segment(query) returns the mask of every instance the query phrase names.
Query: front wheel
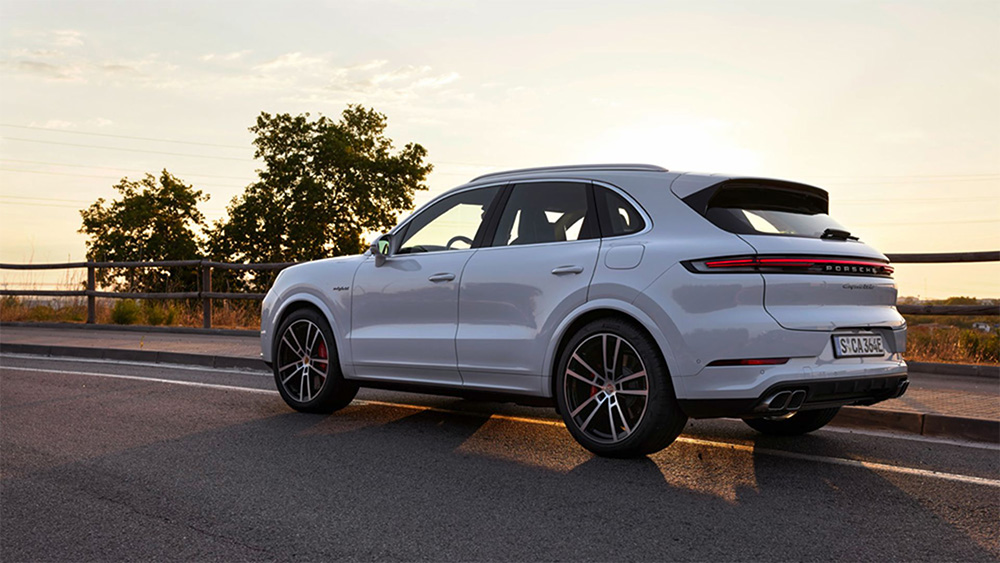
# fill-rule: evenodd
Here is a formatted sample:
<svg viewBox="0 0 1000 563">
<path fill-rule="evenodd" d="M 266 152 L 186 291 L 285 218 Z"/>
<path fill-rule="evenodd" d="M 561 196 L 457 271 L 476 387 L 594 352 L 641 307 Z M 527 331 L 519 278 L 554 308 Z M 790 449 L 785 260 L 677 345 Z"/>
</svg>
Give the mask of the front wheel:
<svg viewBox="0 0 1000 563">
<path fill-rule="evenodd" d="M 753 429 L 765 434 L 784 436 L 789 436 L 805 434 L 819 429 L 832 421 L 839 411 L 840 407 L 833 408 L 798 411 L 788 416 L 779 417 L 748 418 L 743 421 Z"/>
<path fill-rule="evenodd" d="M 673 442 L 683 429 L 687 418 L 678 405 L 666 365 L 656 344 L 648 335 L 632 324 L 618 319 L 600 319 L 587 324 L 572 337 L 562 352 L 557 374 L 556 391 L 559 410 L 569 431 L 580 444 L 597 455 L 620 458 L 641 456 L 659 451 Z"/>
<path fill-rule="evenodd" d="M 292 313 L 282 322 L 277 334 L 273 364 L 273 371 L 279 393 L 289 406 L 301 412 L 326 413 L 338 410 L 348 405 L 358 392 L 358 385 L 343 378 L 340 368 L 333 332 L 323 315 L 313 309 L 301 309 Z"/>
</svg>

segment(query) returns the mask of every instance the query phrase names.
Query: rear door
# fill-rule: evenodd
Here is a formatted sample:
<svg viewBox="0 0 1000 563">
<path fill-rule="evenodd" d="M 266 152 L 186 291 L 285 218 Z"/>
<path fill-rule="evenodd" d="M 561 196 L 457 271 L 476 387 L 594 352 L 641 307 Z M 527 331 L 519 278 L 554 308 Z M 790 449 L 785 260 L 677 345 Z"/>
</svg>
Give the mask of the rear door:
<svg viewBox="0 0 1000 563">
<path fill-rule="evenodd" d="M 828 215 L 827 192 L 814 187 L 782 182 L 755 180 L 735 180 L 723 183 L 684 199 L 718 226 L 738 235 L 756 250 L 752 268 L 763 276 L 765 287 L 764 307 L 782 327 L 799 330 L 828 331 L 839 328 L 885 327 L 894 328 L 905 324 L 896 310 L 897 288 L 891 277 L 892 269 L 884 255 L 856 238 Z"/>
<path fill-rule="evenodd" d="M 545 354 L 557 324 L 572 310 L 585 303 L 600 249 L 599 233 L 590 182 L 545 182 L 521 182 L 511 187 L 503 211 L 495 219 L 492 238 L 470 258 L 463 273 L 459 295 L 459 327 L 456 342 L 459 370 L 466 386 L 487 389 L 539 392 Z"/>
</svg>

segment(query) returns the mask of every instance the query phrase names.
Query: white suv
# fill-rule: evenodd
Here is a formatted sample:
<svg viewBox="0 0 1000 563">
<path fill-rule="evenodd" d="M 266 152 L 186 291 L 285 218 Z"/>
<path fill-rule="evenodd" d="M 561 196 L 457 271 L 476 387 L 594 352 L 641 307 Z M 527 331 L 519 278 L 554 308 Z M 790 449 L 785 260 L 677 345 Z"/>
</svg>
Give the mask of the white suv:
<svg viewBox="0 0 1000 563">
<path fill-rule="evenodd" d="M 261 337 L 263 359 L 272 365 L 279 393 L 290 406 L 300 411 L 331 412 L 349 404 L 360 386 L 494 398 L 527 404 L 554 403 L 576 440 L 599 455 L 621 457 L 649 454 L 672 443 L 689 417 L 740 417 L 760 432 L 797 435 L 828 424 L 842 405 L 867 405 L 899 396 L 906 390 L 905 322 L 895 309 L 896 291 L 887 257 L 860 241 L 828 216 L 828 193 L 815 187 L 777 180 L 670 172 L 657 166 L 628 164 L 537 168 L 485 175 L 441 195 L 381 237 L 362 255 L 322 260 L 290 267 L 281 273 L 263 302 Z"/>
</svg>

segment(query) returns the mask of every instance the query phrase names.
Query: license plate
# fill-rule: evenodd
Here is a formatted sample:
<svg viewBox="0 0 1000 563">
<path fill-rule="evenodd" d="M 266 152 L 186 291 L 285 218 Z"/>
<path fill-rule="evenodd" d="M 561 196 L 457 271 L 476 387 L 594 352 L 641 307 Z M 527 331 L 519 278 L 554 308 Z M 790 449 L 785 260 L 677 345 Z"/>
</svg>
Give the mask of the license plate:
<svg viewBox="0 0 1000 563">
<path fill-rule="evenodd" d="M 882 356 L 886 353 L 883 339 L 881 335 L 869 335 L 854 335 L 834 336 L 833 339 L 835 357 L 851 357 Z"/>
</svg>

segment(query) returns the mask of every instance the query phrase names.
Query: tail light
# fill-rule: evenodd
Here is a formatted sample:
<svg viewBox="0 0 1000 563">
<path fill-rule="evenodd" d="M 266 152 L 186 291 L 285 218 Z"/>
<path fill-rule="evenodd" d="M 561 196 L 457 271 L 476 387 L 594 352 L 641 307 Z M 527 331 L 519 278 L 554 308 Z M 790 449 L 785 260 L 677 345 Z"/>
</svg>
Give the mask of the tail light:
<svg viewBox="0 0 1000 563">
<path fill-rule="evenodd" d="M 689 271 L 700 273 L 787 273 L 890 277 L 895 269 L 886 262 L 875 261 L 868 259 L 859 259 L 839 257 L 783 256 L 761 255 L 763 256 L 753 256 L 724 257 L 682 262 Z"/>
<path fill-rule="evenodd" d="M 734 359 L 716 360 L 709 363 L 707 367 L 726 366 L 751 366 L 774 365 L 782 365 L 788 362 L 789 358 L 758 358 L 756 359 Z"/>
</svg>

